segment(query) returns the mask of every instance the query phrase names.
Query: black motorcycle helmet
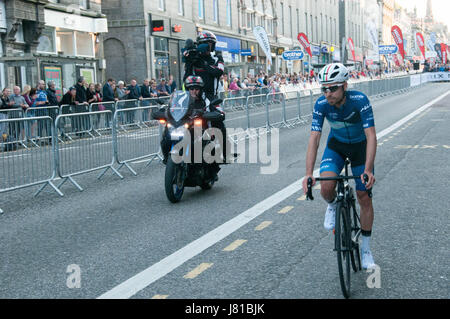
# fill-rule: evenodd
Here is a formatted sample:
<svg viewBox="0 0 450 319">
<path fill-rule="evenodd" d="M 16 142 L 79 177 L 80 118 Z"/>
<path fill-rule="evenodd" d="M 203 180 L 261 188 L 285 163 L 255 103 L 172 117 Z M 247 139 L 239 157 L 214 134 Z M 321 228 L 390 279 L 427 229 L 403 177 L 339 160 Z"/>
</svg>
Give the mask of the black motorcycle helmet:
<svg viewBox="0 0 450 319">
<path fill-rule="evenodd" d="M 210 50 L 212 52 L 216 51 L 215 50 L 215 46 L 217 41 L 217 39 L 213 32 L 207 31 L 200 31 L 198 34 L 197 39 L 197 43 L 200 44 L 207 43 L 211 43 Z"/>
<path fill-rule="evenodd" d="M 190 75 L 192 76 L 188 76 L 185 81 L 185 87 L 188 91 L 191 88 L 199 88 L 197 89 L 203 90 L 204 86 L 204 83 L 201 77 L 200 76 Z"/>
</svg>

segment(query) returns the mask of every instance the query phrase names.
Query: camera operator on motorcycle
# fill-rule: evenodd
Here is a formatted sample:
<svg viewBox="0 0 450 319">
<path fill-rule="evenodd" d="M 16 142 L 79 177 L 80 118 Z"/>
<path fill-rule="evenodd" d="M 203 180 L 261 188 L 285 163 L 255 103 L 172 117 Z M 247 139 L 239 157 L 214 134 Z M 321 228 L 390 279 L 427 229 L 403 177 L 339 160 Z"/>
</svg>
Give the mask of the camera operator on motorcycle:
<svg viewBox="0 0 450 319">
<path fill-rule="evenodd" d="M 196 75 L 201 77 L 204 83 L 204 93 L 206 105 L 208 106 L 210 102 L 217 98 L 217 92 L 220 78 L 224 72 L 224 62 L 222 56 L 214 53 L 217 40 L 215 35 L 209 31 L 202 31 L 198 33 L 197 42 L 197 48 L 190 38 L 186 41 L 186 45 L 183 51 L 184 58 L 182 60 L 186 62 L 185 67 L 184 82 L 190 75 Z M 223 120 L 219 121 L 212 121 L 210 126 L 220 129 L 224 140 L 220 142 L 223 153 L 224 162 L 227 162 L 227 150 L 230 150 L 231 146 L 228 141 L 226 130 Z M 218 105 L 213 107 L 215 110 L 210 109 L 211 112 L 216 110 L 224 114 L 223 110 Z"/>
</svg>

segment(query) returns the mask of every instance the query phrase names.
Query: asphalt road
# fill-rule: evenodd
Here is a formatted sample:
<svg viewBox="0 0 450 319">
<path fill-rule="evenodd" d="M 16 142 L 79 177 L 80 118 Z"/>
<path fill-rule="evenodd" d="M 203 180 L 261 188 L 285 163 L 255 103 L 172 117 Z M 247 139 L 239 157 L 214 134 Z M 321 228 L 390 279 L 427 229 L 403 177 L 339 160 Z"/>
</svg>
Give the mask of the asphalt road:
<svg viewBox="0 0 450 319">
<path fill-rule="evenodd" d="M 316 200 L 312 202 L 303 200 L 297 181 L 303 177 L 306 148 L 310 128 L 308 124 L 289 129 L 281 129 L 279 135 L 279 168 L 275 174 L 261 175 L 260 168 L 266 164 L 238 163 L 222 167 L 219 180 L 210 191 L 188 188 L 180 204 L 172 204 L 166 199 L 163 186 L 164 166 L 156 161 L 146 168 L 145 163 L 134 164 L 138 177 L 123 169 L 123 181 L 110 173 L 98 181 L 96 172 L 79 177 L 85 190 L 80 192 L 70 184 L 63 185 L 64 198 L 48 190 L 33 198 L 34 188 L 1 194 L 1 206 L 5 213 L 0 216 L 0 298 L 95 298 L 117 292 L 114 288 L 125 282 L 121 297 L 185 299 L 209 298 L 254 299 L 342 298 L 333 244 L 333 235 L 322 228 L 325 204 L 315 189 Z M 449 298 L 449 223 L 450 203 L 448 199 L 450 172 L 448 161 L 450 149 L 448 122 L 450 118 L 450 104 L 448 96 L 379 138 L 375 169 L 376 182 L 374 193 L 375 220 L 371 245 L 376 263 L 379 267 L 379 288 L 369 288 L 366 281 L 373 274 L 365 271 L 353 275 L 352 292 L 354 298 Z M 378 134 L 429 102 L 449 91 L 450 83 L 434 83 L 403 93 L 372 100 Z M 151 283 L 133 291 L 130 278 L 141 273 L 140 283 Z M 318 152 L 323 151 L 325 136 Z"/>
</svg>

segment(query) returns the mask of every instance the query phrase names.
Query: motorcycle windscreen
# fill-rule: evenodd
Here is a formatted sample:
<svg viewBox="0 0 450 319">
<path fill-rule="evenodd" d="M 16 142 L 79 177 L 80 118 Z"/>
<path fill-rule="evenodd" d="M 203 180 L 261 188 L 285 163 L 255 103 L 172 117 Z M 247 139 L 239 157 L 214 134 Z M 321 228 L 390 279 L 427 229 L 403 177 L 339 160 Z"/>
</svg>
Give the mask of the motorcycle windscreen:
<svg viewBox="0 0 450 319">
<path fill-rule="evenodd" d="M 188 92 L 178 91 L 176 91 L 173 95 L 170 102 L 170 106 L 169 110 L 172 117 L 176 122 L 180 121 L 186 114 L 188 112 L 189 106 L 189 96 L 190 96 Z"/>
</svg>

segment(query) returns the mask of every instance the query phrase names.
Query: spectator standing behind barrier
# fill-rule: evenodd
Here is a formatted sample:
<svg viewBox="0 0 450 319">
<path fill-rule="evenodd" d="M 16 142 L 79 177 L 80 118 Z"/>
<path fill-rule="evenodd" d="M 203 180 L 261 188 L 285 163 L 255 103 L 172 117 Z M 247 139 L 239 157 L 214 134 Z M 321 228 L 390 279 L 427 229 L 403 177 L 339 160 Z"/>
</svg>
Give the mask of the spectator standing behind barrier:
<svg viewBox="0 0 450 319">
<path fill-rule="evenodd" d="M 171 94 L 176 91 L 177 87 L 176 81 L 174 79 L 172 74 L 171 76 L 170 74 L 169 79 L 168 85 L 170 89 L 170 94 Z"/>
<path fill-rule="evenodd" d="M 129 92 L 126 87 L 125 89 L 125 83 L 122 81 L 120 81 L 118 82 L 118 86 L 115 90 L 115 92 L 114 96 L 119 100 L 124 100 L 128 99 L 128 94 Z"/>
<path fill-rule="evenodd" d="M 136 80 L 132 79 L 127 89 L 129 90 L 128 97 L 128 99 L 137 100 L 142 100 L 142 97 L 140 88 L 137 84 Z M 128 124 L 133 122 L 134 120 L 135 113 L 134 111 L 132 112 L 127 112 L 127 116 L 126 116 Z M 126 107 L 136 107 L 137 105 L 134 101 L 130 101 Z"/>
<path fill-rule="evenodd" d="M 46 93 L 49 107 L 50 106 L 58 106 L 58 99 L 56 93 L 56 85 L 54 81 L 49 81 L 47 84 L 48 88 L 47 87 Z"/>
<path fill-rule="evenodd" d="M 0 142 L 6 142 L 8 137 L 7 128 L 8 128 L 7 123 L 0 123 Z M 8 109 L 9 107 L 3 100 L 3 98 L 1 98 L 0 101 L 0 110 Z M 0 120 L 4 119 L 8 119 L 7 113 L 3 112 L 0 112 Z"/>
<path fill-rule="evenodd" d="M 103 87 L 102 94 L 103 92 L 103 101 L 106 102 L 111 102 L 116 101 L 119 99 L 114 96 L 114 91 L 112 87 L 112 84 L 115 83 L 115 80 L 111 78 L 109 78 Z"/>
<path fill-rule="evenodd" d="M 59 101 L 59 106 L 64 105 L 68 105 L 72 108 L 75 107 L 76 103 L 75 104 L 76 98 L 76 89 L 73 85 L 63 96 L 60 102 Z M 60 118 L 59 124 L 58 125 L 58 129 L 59 129 L 61 133 L 61 137 L 64 138 L 65 134 L 65 118 Z M 64 108 L 63 110 L 62 108 L 62 114 L 69 114 L 70 112 L 68 108 Z M 73 124 L 73 119 L 72 122 Z"/>
<path fill-rule="evenodd" d="M 158 92 L 156 88 L 157 86 L 155 81 L 152 81 L 150 85 L 150 97 L 153 98 L 159 97 L 158 96 Z"/>
<path fill-rule="evenodd" d="M 97 97 L 95 94 L 95 85 L 94 83 L 90 83 L 86 92 L 86 97 L 87 101 L 89 104 L 96 103 L 98 102 Z M 96 111 L 98 110 L 94 110 L 92 111 Z"/>
<path fill-rule="evenodd" d="M 22 95 L 24 98 L 29 108 L 30 106 L 34 103 L 31 101 L 30 94 L 31 86 L 29 85 L 25 85 L 23 90 Z"/>
<path fill-rule="evenodd" d="M 83 76 L 79 77 L 75 86 L 76 90 L 76 98 L 75 102 L 76 106 L 74 108 L 74 113 L 80 113 L 88 111 L 87 92 L 86 87 L 85 88 L 86 82 Z M 86 130 L 88 129 L 90 125 L 89 116 L 79 116 L 75 118 L 73 122 L 75 131 Z M 82 134 L 76 134 L 80 136 Z"/>
<path fill-rule="evenodd" d="M 169 96 L 170 94 L 170 89 L 166 82 L 164 78 L 162 78 L 160 84 L 157 86 L 158 96 Z"/>
<path fill-rule="evenodd" d="M 16 86 L 15 85 L 13 89 L 13 93 L 10 97 L 10 100 L 14 102 L 13 108 L 22 108 L 24 112 L 28 107 L 28 105 L 25 100 L 25 99 L 20 93 L 20 87 Z"/>
<path fill-rule="evenodd" d="M 151 97 L 150 92 L 150 90 L 149 79 L 145 79 L 143 84 L 140 88 L 141 92 L 141 95 L 143 99 L 149 98 Z M 142 104 L 142 106 L 147 106 L 149 105 L 149 101 L 143 101 Z"/>
</svg>

